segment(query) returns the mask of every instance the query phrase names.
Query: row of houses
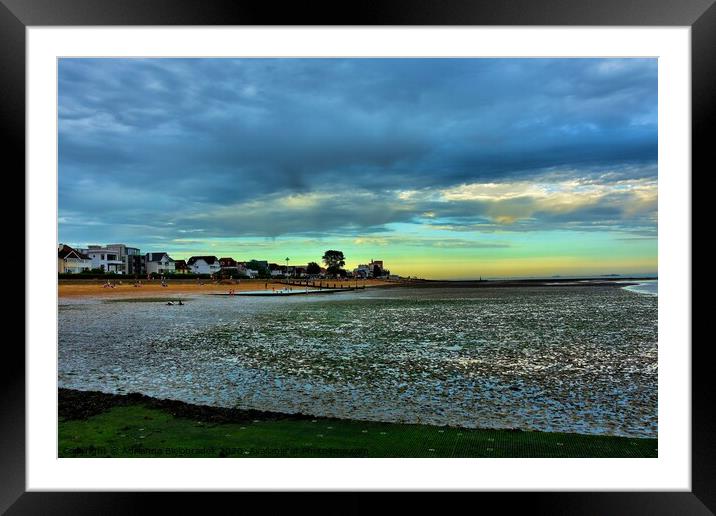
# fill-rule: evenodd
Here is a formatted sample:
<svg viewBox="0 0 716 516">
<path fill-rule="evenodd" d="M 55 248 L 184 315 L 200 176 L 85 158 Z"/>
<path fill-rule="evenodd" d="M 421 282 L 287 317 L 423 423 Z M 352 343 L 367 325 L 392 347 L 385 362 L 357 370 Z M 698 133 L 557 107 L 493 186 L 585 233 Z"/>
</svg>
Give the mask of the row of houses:
<svg viewBox="0 0 716 516">
<path fill-rule="evenodd" d="M 138 248 L 130 247 L 123 244 L 110 244 L 105 246 L 91 245 L 87 248 L 76 249 L 66 244 L 58 244 L 58 273 L 81 273 L 93 270 L 124 275 L 141 275 L 155 273 L 190 273 L 187 263 L 182 260 L 174 260 L 166 253 L 150 253 L 142 254 Z"/>
<path fill-rule="evenodd" d="M 76 249 L 66 244 L 58 244 L 58 272 L 63 273 L 79 273 L 91 271 L 99 271 L 124 275 L 139 276 L 154 274 L 175 274 L 180 273 L 213 274 L 221 270 L 217 257 L 201 256 L 192 257 L 188 260 L 174 260 L 165 252 L 141 253 L 139 248 L 130 247 L 123 244 L 110 244 L 105 246 L 91 245 L 87 248 Z"/>
<path fill-rule="evenodd" d="M 133 276 L 182 274 L 186 273 L 215 275 L 219 273 L 226 276 L 256 278 L 263 272 L 272 277 L 324 277 L 327 272 L 325 268 L 311 270 L 308 265 L 281 265 L 263 260 L 252 260 L 248 262 L 239 262 L 230 257 L 217 258 L 216 256 L 193 256 L 186 260 L 174 260 L 165 252 L 141 253 L 139 248 L 131 247 L 124 244 L 91 245 L 86 248 L 77 249 L 65 244 L 58 244 L 58 272 L 63 273 L 79 273 L 93 271 Z M 372 261 L 368 264 L 360 265 L 353 270 L 353 276 L 359 278 L 370 278 L 384 276 L 390 273 L 383 268 L 383 261 Z"/>
</svg>

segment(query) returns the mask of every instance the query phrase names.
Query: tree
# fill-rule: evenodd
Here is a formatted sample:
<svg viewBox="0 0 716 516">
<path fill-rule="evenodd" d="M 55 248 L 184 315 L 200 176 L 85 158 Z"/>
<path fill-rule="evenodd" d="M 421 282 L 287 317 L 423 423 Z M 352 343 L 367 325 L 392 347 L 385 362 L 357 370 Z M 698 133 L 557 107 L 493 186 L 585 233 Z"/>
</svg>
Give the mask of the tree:
<svg viewBox="0 0 716 516">
<path fill-rule="evenodd" d="M 312 275 L 316 275 L 320 274 L 321 270 L 321 269 L 318 263 L 314 262 L 310 262 L 307 266 L 306 271 L 307 274 Z"/>
<path fill-rule="evenodd" d="M 334 250 L 327 250 L 324 254 L 322 258 L 323 262 L 326 264 L 328 272 L 334 275 L 339 273 L 341 267 L 345 265 L 345 259 L 344 255 L 342 251 Z"/>
</svg>

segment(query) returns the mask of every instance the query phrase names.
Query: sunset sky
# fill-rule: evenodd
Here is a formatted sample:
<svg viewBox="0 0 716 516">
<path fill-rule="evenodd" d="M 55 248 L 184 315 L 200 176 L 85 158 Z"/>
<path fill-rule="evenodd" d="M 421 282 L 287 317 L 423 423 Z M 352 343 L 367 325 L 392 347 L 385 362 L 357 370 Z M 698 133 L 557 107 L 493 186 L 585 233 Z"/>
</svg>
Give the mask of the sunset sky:
<svg viewBox="0 0 716 516">
<path fill-rule="evenodd" d="M 348 268 L 380 258 L 392 273 L 430 278 L 456 278 L 654 273 L 657 269 L 657 59 L 60 59 L 59 64 L 59 239 L 71 245 L 126 243 L 147 252 L 166 251 L 175 259 L 204 254 L 281 262 L 288 256 L 293 264 L 319 261 L 325 249 L 343 250 Z"/>
</svg>

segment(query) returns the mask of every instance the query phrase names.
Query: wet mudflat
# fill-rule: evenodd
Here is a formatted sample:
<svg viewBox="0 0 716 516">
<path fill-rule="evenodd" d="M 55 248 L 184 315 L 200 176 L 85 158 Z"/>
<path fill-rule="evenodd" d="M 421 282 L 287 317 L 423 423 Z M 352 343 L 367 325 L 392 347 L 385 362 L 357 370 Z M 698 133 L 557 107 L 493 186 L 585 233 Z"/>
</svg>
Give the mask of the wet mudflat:
<svg viewBox="0 0 716 516">
<path fill-rule="evenodd" d="M 136 392 L 155 397 L 216 406 L 363 420 L 430 424 L 474 428 L 505 428 L 643 437 L 657 436 L 657 298 L 610 286 L 554 286 L 522 288 L 405 288 L 277 298 L 219 296 L 195 296 L 183 306 L 167 306 L 165 302 L 110 303 L 94 298 L 61 299 L 59 314 L 59 386 L 68 388 L 118 393 Z"/>
</svg>

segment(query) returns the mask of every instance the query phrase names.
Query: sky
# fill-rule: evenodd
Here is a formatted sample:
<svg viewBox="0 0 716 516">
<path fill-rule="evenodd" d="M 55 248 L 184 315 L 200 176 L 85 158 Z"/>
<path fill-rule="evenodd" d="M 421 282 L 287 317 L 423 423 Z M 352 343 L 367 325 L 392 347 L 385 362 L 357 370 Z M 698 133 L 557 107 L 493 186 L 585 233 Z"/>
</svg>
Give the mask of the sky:
<svg viewBox="0 0 716 516">
<path fill-rule="evenodd" d="M 147 252 L 168 252 L 174 260 L 196 255 L 231 256 L 238 260 L 262 259 L 278 263 L 320 262 L 325 249 L 343 250 L 349 268 L 381 258 L 393 274 L 441 279 L 568 275 L 645 274 L 657 271 L 657 59 L 65 59 L 59 59 L 58 96 L 58 221 L 60 242 L 80 247 L 90 244 L 125 243 Z"/>
</svg>

